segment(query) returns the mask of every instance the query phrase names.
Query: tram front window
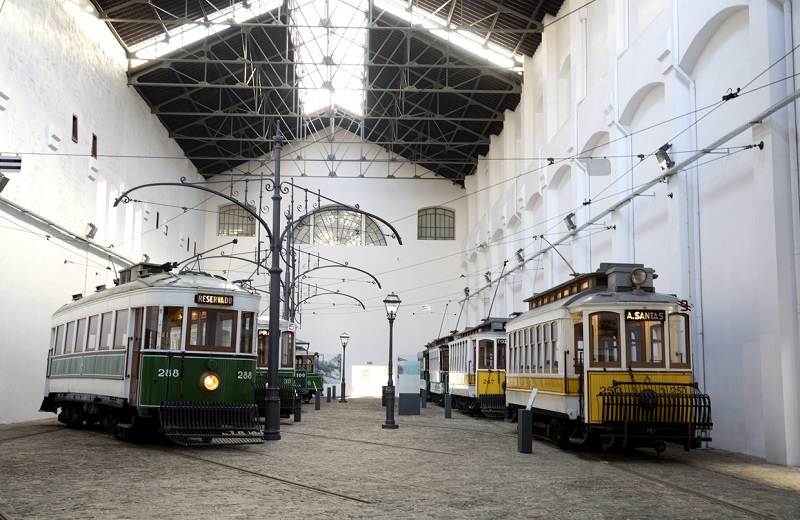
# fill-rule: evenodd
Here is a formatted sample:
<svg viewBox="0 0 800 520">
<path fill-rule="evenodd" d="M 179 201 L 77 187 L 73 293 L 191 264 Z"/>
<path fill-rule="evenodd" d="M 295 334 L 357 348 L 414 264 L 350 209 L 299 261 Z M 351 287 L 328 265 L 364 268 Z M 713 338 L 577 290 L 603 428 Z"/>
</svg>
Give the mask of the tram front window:
<svg viewBox="0 0 800 520">
<path fill-rule="evenodd" d="M 592 356 L 592 366 L 620 367 L 619 346 L 619 314 L 610 312 L 598 312 L 590 315 L 590 348 Z"/>
<path fill-rule="evenodd" d="M 195 350 L 224 351 L 233 351 L 235 347 L 234 339 L 236 332 L 236 311 L 230 310 L 224 310 L 189 308 L 188 349 Z"/>
<path fill-rule="evenodd" d="M 161 350 L 180 350 L 181 346 L 183 313 L 183 307 L 164 307 L 162 326 L 162 333 Z"/>
<path fill-rule="evenodd" d="M 668 319 L 670 362 L 671 368 L 690 368 L 690 355 L 691 357 L 689 334 L 689 318 L 687 314 L 679 313 L 674 313 L 669 315 Z"/>
<path fill-rule="evenodd" d="M 493 369 L 493 357 L 494 343 L 489 340 L 481 340 L 479 343 L 479 356 L 478 369 Z"/>
<path fill-rule="evenodd" d="M 240 352 L 245 353 L 253 353 L 253 337 L 255 322 L 255 314 L 252 312 L 242 312 L 241 317 L 240 348 Z"/>
<path fill-rule="evenodd" d="M 664 367 L 664 357 L 663 350 L 664 346 L 663 335 L 663 321 L 648 320 L 640 321 L 627 319 L 626 324 L 628 347 L 628 366 L 635 367 Z"/>
<path fill-rule="evenodd" d="M 267 330 L 262 329 L 258 331 L 258 358 L 257 363 L 259 367 L 268 367 L 269 363 L 269 334 Z"/>
<path fill-rule="evenodd" d="M 289 331 L 281 333 L 281 368 L 292 368 L 294 361 L 294 333 Z"/>
</svg>

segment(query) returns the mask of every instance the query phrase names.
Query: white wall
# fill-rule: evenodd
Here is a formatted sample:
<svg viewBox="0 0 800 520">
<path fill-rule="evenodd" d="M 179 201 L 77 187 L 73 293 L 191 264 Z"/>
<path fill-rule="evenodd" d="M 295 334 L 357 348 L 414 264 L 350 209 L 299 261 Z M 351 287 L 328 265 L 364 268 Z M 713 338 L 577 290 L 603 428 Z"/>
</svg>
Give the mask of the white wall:
<svg viewBox="0 0 800 520">
<path fill-rule="evenodd" d="M 522 247 L 536 259 L 525 265 L 523 286 L 534 292 L 569 279 L 565 262 L 551 253 L 535 256 L 542 244 L 533 238 L 543 232 L 551 242 L 563 241 L 558 250 L 580 270 L 596 269 L 600 262 L 642 262 L 658 272 L 657 290 L 687 298 L 694 304 L 694 361 L 700 386 L 711 395 L 714 417 L 713 446 L 766 457 L 771 462 L 800 466 L 798 394 L 800 363 L 797 317 L 797 265 L 794 252 L 798 234 L 797 159 L 796 116 L 785 109 L 727 142 L 716 154 L 706 156 L 574 236 L 567 236 L 563 215 L 574 211 L 579 226 L 620 202 L 640 185 L 658 178 L 661 172 L 652 153 L 664 143 L 672 143 L 671 156 L 678 163 L 785 97 L 795 86 L 782 80 L 791 75 L 795 64 L 780 61 L 798 35 L 786 36 L 797 23 L 796 4 L 769 0 L 694 2 L 684 0 L 643 2 L 606 0 L 581 9 L 582 1 L 565 2 L 561 13 L 575 12 L 547 28 L 538 55 L 526 62 L 521 111 L 544 98 L 543 125 L 533 117 L 518 118 L 525 127 L 516 131 L 543 145 L 516 173 L 523 226 L 529 240 Z M 477 255 L 467 249 L 462 254 L 465 277 L 479 271 L 479 256 L 496 249 L 511 258 L 503 243 L 490 243 Z M 577 157 L 609 157 L 611 173 L 591 177 Z M 515 157 L 501 156 L 507 147 L 501 140 L 489 155 L 516 164 Z M 722 95 L 743 87 L 743 95 L 721 104 Z M 468 187 L 493 184 L 494 178 L 477 178 Z M 740 148 L 764 140 L 764 150 Z M 495 203 L 469 196 L 469 205 Z M 476 230 L 487 224 L 478 219 L 472 225 Z M 568 71 L 572 80 L 568 89 L 563 84 Z M 524 310 L 522 300 L 516 299 L 516 311 Z M 562 68 L 568 56 L 571 72 Z"/>
<path fill-rule="evenodd" d="M 3 108 L 0 112 L 0 153 L 22 155 L 22 172 L 5 174 L 10 180 L 0 197 L 0 355 L 0 423 L 44 418 L 37 412 L 43 396 L 45 365 L 50 336 L 50 315 L 76 293 L 93 292 L 98 285 L 112 285 L 116 270 L 130 261 L 140 261 L 146 252 L 154 263 L 185 257 L 186 240 L 203 242 L 201 221 L 179 207 L 194 207 L 202 200 L 193 190 L 179 189 L 169 193 L 169 207 L 163 206 L 165 190 L 140 190 L 131 196 L 149 203 L 133 203 L 112 209 L 114 199 L 127 188 L 158 180 L 177 182 L 182 177 L 201 179 L 133 88 L 127 88 L 123 50 L 105 26 L 86 10 L 88 2 L 82 0 L 31 2 L 24 0 L 5 0 L 0 15 L 0 87 Z M 88 222 L 95 223 L 99 231 L 88 248 L 83 236 Z M 98 159 L 90 159 L 92 133 L 98 138 Z M 78 143 L 71 139 L 73 114 L 78 118 Z M 159 211 L 161 229 L 155 230 L 155 211 Z M 98 170 L 89 178 L 90 164 Z M 145 222 L 145 207 L 152 213 Z M 44 221 L 56 223 L 65 233 Z M 164 222 L 170 227 L 165 236 Z"/>
</svg>

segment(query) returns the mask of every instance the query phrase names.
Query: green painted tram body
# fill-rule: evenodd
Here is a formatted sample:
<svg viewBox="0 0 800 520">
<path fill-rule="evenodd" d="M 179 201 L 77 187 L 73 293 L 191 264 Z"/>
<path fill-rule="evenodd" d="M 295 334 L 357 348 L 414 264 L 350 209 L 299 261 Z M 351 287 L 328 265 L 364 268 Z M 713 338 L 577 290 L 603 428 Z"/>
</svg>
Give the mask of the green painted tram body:
<svg viewBox="0 0 800 520">
<path fill-rule="evenodd" d="M 278 369 L 278 385 L 280 389 L 289 388 L 294 388 L 295 384 L 295 369 Z M 267 368 L 257 368 L 255 377 L 256 383 L 267 386 L 269 369 Z"/>
<path fill-rule="evenodd" d="M 285 418 L 290 416 L 295 413 L 297 404 L 296 400 L 299 399 L 299 389 L 296 383 L 296 370 L 283 368 L 285 369 L 278 369 L 278 382 L 280 402 L 280 416 Z M 263 416 L 266 412 L 266 404 L 265 400 L 268 383 L 269 368 L 256 368 L 255 381 L 255 402 L 259 409 L 259 413 Z"/>
<path fill-rule="evenodd" d="M 50 378 L 99 378 L 123 380 L 125 375 L 126 351 L 100 351 L 98 352 L 86 352 L 53 357 L 50 368 Z"/>
<path fill-rule="evenodd" d="M 139 407 L 159 407 L 163 401 L 220 402 L 234 404 L 252 404 L 255 381 L 255 358 L 247 359 L 238 357 L 232 358 L 204 355 L 165 355 L 161 353 L 147 354 L 142 355 L 141 364 Z M 205 373 L 217 373 L 221 382 L 219 389 L 212 393 L 205 390 L 198 383 Z"/>
<path fill-rule="evenodd" d="M 307 377 L 305 386 L 304 387 L 309 393 L 318 392 L 322 392 L 323 386 L 322 376 L 318 374 L 309 374 Z"/>
</svg>

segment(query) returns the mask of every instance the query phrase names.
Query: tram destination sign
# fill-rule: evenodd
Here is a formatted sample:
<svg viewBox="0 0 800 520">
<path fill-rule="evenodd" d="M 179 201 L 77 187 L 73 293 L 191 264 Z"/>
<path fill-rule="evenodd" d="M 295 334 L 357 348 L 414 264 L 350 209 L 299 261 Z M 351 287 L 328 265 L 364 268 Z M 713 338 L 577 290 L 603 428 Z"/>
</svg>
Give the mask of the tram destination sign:
<svg viewBox="0 0 800 520">
<path fill-rule="evenodd" d="M 662 310 L 632 309 L 625 310 L 625 319 L 628 321 L 665 321 L 666 317 L 666 311 Z"/>
<path fill-rule="evenodd" d="M 204 294 L 200 293 L 195 295 L 195 303 L 202 304 L 208 304 L 221 305 L 232 306 L 234 301 L 233 296 L 226 295 L 222 295 Z"/>
</svg>

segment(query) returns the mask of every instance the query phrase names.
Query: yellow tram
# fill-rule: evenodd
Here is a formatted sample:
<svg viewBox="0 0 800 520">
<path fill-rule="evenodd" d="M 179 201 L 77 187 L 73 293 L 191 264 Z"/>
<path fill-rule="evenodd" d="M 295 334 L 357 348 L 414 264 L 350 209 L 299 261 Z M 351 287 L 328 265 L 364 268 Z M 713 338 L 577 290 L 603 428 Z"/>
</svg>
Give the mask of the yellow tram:
<svg viewBox="0 0 800 520">
<path fill-rule="evenodd" d="M 503 417 L 505 413 L 505 396 L 506 338 L 505 325 L 508 318 L 489 318 L 477 325 L 455 334 L 444 349 L 439 346 L 433 350 L 441 355 L 440 361 L 447 360 L 449 367 L 447 374 L 447 385 L 441 389 L 451 394 L 453 406 L 467 413 L 480 413 L 488 417 Z M 434 387 L 432 380 L 432 392 Z"/>
<path fill-rule="evenodd" d="M 708 441 L 712 423 L 709 397 L 698 390 L 692 370 L 689 305 L 675 296 L 655 292 L 653 285 L 654 271 L 639 264 L 604 264 L 596 272 L 583 275 L 528 299 L 529 310 L 506 323 L 508 346 L 506 374 L 506 399 L 509 417 L 514 417 L 520 409 L 532 409 L 534 434 L 546 437 L 562 445 L 581 444 L 589 440 L 625 447 L 651 446 L 659 452 L 665 450 L 667 442 L 680 444 L 687 450 Z"/>
</svg>

